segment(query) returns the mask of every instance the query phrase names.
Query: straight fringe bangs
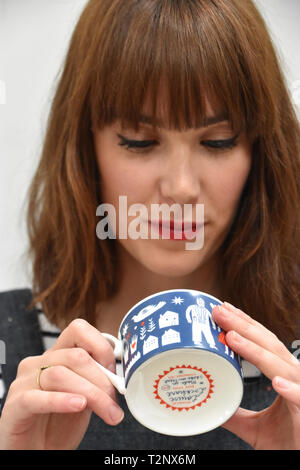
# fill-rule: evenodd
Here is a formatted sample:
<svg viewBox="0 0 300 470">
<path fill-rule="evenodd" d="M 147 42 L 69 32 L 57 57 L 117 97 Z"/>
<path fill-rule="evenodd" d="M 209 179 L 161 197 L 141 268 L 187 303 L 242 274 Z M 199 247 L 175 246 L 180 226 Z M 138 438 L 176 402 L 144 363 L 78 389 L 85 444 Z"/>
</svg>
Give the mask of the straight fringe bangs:
<svg viewBox="0 0 300 470">
<path fill-rule="evenodd" d="M 264 86 L 266 72 L 265 67 L 268 48 L 261 47 L 267 40 L 253 30 L 253 24 L 262 21 L 248 0 L 239 1 L 238 7 L 236 1 L 166 0 L 155 1 L 143 0 L 112 1 L 103 22 L 106 33 L 104 42 L 97 40 L 91 45 L 96 48 L 86 60 L 92 59 L 94 65 L 87 64 L 87 68 L 94 71 L 91 77 L 90 106 L 93 126 L 101 128 L 117 119 L 138 129 L 141 111 L 144 104 L 149 102 L 154 123 L 159 122 L 158 115 L 163 114 L 164 127 L 178 130 L 201 127 L 206 123 L 206 99 L 219 111 L 227 113 L 234 131 L 246 130 L 253 137 L 276 124 L 277 115 L 272 93 L 277 91 Z M 94 8 L 104 8 L 105 2 L 94 2 Z M 158 102 L 164 101 L 162 113 Z M 264 112 L 267 101 L 269 113 Z M 99 26 L 99 35 L 103 34 Z"/>
</svg>

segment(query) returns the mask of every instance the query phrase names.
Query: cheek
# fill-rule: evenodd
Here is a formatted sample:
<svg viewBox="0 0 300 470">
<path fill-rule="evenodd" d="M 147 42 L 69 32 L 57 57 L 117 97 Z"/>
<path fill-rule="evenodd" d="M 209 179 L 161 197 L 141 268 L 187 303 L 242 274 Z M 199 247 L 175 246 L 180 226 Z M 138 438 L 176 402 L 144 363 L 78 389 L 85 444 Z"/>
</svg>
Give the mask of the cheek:
<svg viewBox="0 0 300 470">
<path fill-rule="evenodd" d="M 107 202 L 114 201 L 117 203 L 119 196 L 127 196 L 128 200 L 128 204 L 139 203 L 143 203 L 147 195 L 147 191 L 150 186 L 150 178 L 147 176 L 145 171 L 138 171 L 138 168 L 134 165 L 130 165 L 128 162 L 124 163 L 116 158 L 113 165 L 111 162 L 103 160 L 99 165 L 100 172 L 102 181 L 101 186 L 103 199 Z"/>
<path fill-rule="evenodd" d="M 222 168 L 218 173 L 218 178 L 215 179 L 213 198 L 219 210 L 224 214 L 231 214 L 235 211 L 249 174 L 251 163 L 251 159 L 248 153 L 241 155 L 226 168 Z"/>
<path fill-rule="evenodd" d="M 223 177 L 220 181 L 220 186 L 222 190 L 221 194 L 224 199 L 230 201 L 235 201 L 239 199 L 247 178 L 248 173 L 242 172 L 236 172 L 228 176 Z"/>
</svg>

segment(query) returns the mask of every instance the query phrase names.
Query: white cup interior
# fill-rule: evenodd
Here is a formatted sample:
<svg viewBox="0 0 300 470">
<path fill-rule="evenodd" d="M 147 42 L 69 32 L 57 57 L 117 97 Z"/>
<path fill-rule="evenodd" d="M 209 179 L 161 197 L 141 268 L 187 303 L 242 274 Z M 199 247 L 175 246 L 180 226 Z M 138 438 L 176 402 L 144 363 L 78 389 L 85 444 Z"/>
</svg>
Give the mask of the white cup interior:
<svg viewBox="0 0 300 470">
<path fill-rule="evenodd" d="M 226 422 L 238 410 L 243 394 L 243 383 L 241 377 L 235 367 L 226 359 L 212 352 L 200 349 L 184 348 L 185 349 L 165 351 L 145 361 L 133 374 L 128 383 L 126 394 L 126 399 L 129 409 L 133 415 L 141 424 L 158 433 L 175 436 L 187 436 L 200 434 L 210 431 Z M 179 395 L 182 401 L 186 395 L 187 389 L 192 387 L 188 378 L 190 374 L 195 376 L 198 389 L 201 382 L 202 395 L 198 398 L 196 394 L 193 401 L 177 402 L 175 396 Z M 188 385 L 179 386 L 185 391 L 174 393 L 178 389 L 178 379 L 171 380 L 175 374 Z M 187 379 L 180 378 L 186 375 Z"/>
</svg>

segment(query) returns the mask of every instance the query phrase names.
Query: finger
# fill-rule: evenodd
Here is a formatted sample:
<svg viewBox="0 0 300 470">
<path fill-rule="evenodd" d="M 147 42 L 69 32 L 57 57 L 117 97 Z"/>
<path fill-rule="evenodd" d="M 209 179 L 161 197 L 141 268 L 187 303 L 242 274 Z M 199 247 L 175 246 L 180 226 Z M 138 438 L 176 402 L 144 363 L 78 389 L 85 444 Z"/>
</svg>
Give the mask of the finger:
<svg viewBox="0 0 300 470">
<path fill-rule="evenodd" d="M 288 363 L 268 350 L 260 346 L 256 343 L 240 335 L 235 331 L 229 331 L 226 335 L 226 341 L 230 348 L 246 360 L 254 365 L 267 377 L 271 380 L 277 375 L 292 379 L 299 374 L 298 365 L 296 366 Z"/>
<path fill-rule="evenodd" d="M 227 303 L 221 306 L 215 307 L 213 311 L 213 316 L 217 324 L 226 331 L 233 330 L 251 341 L 256 343 L 263 348 L 277 355 L 282 359 L 292 364 L 298 364 L 297 359 L 293 356 L 279 339 L 270 331 L 262 325 L 247 315 L 241 310 L 234 307 Z"/>
<path fill-rule="evenodd" d="M 258 413 L 254 411 L 247 410 L 243 408 L 239 408 L 237 412 L 225 423 L 221 426 L 236 435 L 241 439 L 246 442 L 251 446 L 254 447 L 256 439 L 257 433 L 257 427 L 258 423 L 256 418 L 257 418 Z"/>
<path fill-rule="evenodd" d="M 272 384 L 274 388 L 277 392 L 279 394 L 289 402 L 290 402 L 297 408 L 298 414 L 300 411 L 300 385 L 297 383 L 288 380 L 282 377 L 278 376 L 277 376 L 273 378 Z"/>
<path fill-rule="evenodd" d="M 64 392 L 76 394 L 86 397 L 88 406 L 100 417 L 108 424 L 112 425 L 116 425 L 123 419 L 124 415 L 123 411 L 111 397 L 100 388 L 99 388 L 87 380 L 66 367 L 60 365 L 48 368 L 43 371 L 40 377 L 40 385 L 43 390 Z"/>
<path fill-rule="evenodd" d="M 274 336 L 275 335 L 260 323 L 247 314 L 242 310 L 238 308 L 227 302 L 224 302 L 222 306 L 230 311 L 235 314 L 246 320 L 250 323 L 262 329 L 266 334 L 270 336 Z"/>
<path fill-rule="evenodd" d="M 72 393 L 52 392 L 46 392 L 39 390 L 26 390 L 26 391 L 7 400 L 3 409 L 3 417 L 6 416 L 5 421 L 7 426 L 12 425 L 16 422 L 25 421 L 29 419 L 34 415 L 38 414 L 61 413 L 74 413 L 79 412 L 85 409 L 87 402 L 84 396 Z"/>
<path fill-rule="evenodd" d="M 79 348 L 71 348 L 55 350 L 48 350 L 42 355 L 43 364 L 50 365 L 61 365 L 66 367 L 96 386 L 101 389 L 116 401 L 117 399 L 116 391 L 108 378 L 100 369 L 97 363 L 89 354 L 86 350 L 78 347 Z"/>
<path fill-rule="evenodd" d="M 109 342 L 98 330 L 83 319 L 77 319 L 72 321 L 59 337 L 52 350 L 79 347 L 87 351 L 95 360 L 99 362 L 105 367 L 113 371 L 115 367 L 115 359 L 112 346 Z"/>
</svg>

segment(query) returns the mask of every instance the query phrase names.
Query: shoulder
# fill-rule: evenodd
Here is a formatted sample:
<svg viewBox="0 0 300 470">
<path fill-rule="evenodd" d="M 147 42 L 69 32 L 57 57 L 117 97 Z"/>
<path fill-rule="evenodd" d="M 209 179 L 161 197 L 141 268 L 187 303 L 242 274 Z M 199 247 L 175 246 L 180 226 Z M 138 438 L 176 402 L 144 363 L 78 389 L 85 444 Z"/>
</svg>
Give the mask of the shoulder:
<svg viewBox="0 0 300 470">
<path fill-rule="evenodd" d="M 0 333 L 3 339 L 9 343 L 13 340 L 19 339 L 18 336 L 22 336 L 24 339 L 38 327 L 37 314 L 37 310 L 29 308 L 32 298 L 32 294 L 30 289 L 16 289 L 0 293 Z"/>
<path fill-rule="evenodd" d="M 0 366 L 0 399 L 16 375 L 18 364 L 22 359 L 31 355 L 38 354 L 42 351 L 42 345 L 38 322 L 37 311 L 28 308 L 32 300 L 32 294 L 30 289 L 16 289 L 0 293 L 0 339 L 3 346 L 3 355 Z"/>
<path fill-rule="evenodd" d="M 21 309 L 23 310 L 28 308 L 32 300 L 32 292 L 28 287 L 23 289 L 17 289 L 1 292 L 0 293 L 0 306 L 1 320 L 5 320 L 5 316 L 2 315 L 7 312 L 11 313 L 14 317 L 14 313 L 19 311 Z"/>
<path fill-rule="evenodd" d="M 8 341 L 11 333 L 16 338 L 19 331 L 25 341 L 28 336 L 30 337 L 35 334 L 37 339 L 37 337 L 41 339 L 44 332 L 51 336 L 57 337 L 61 330 L 50 324 L 43 312 L 41 305 L 30 307 L 32 300 L 32 293 L 31 289 L 27 288 L 25 289 L 16 289 L 0 293 L 0 336 L 5 337 Z"/>
</svg>

